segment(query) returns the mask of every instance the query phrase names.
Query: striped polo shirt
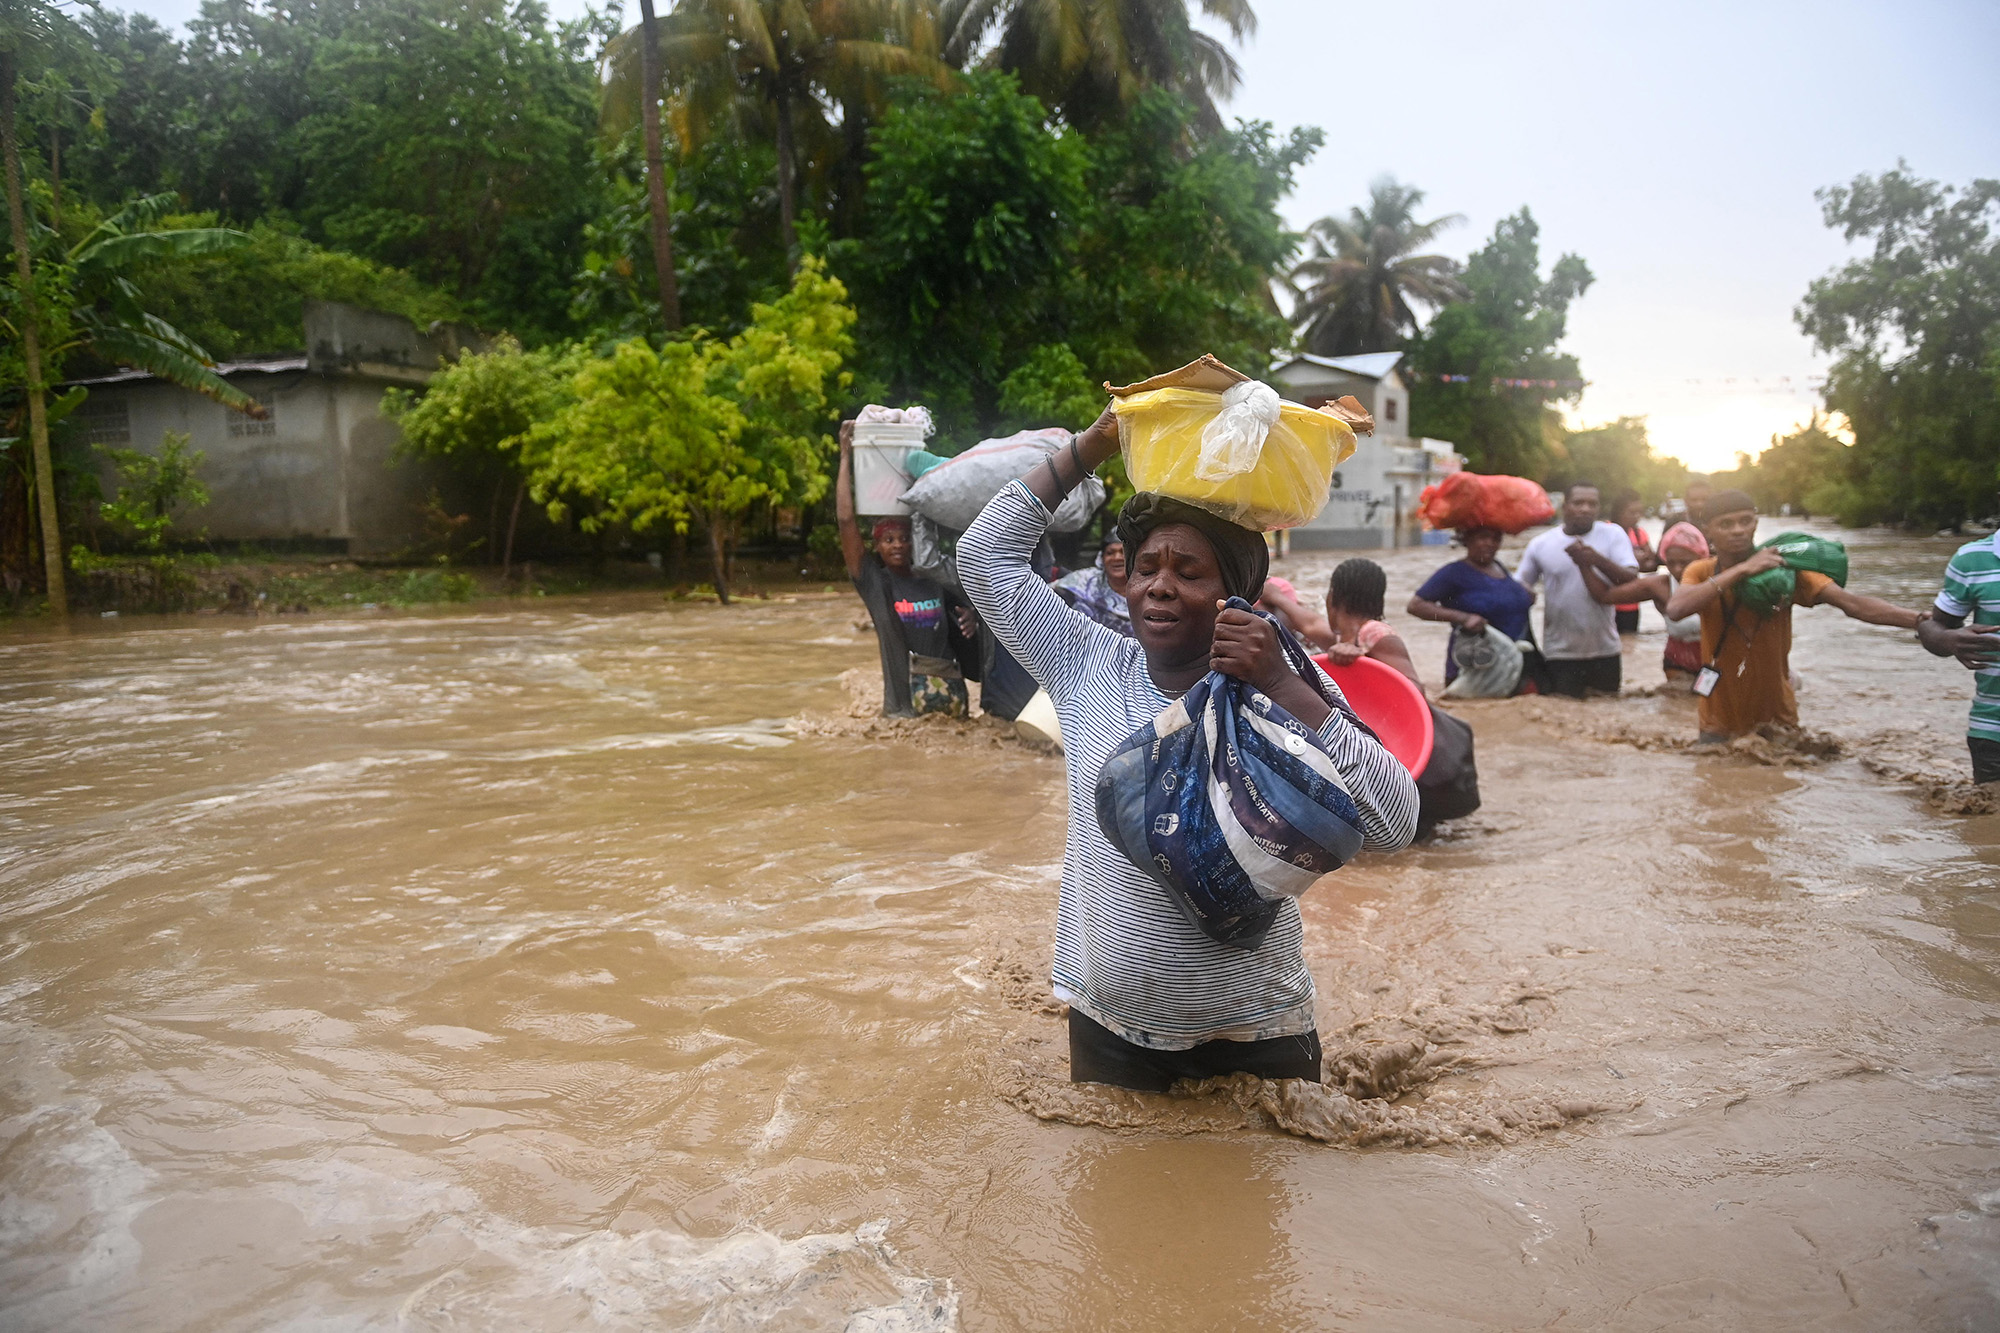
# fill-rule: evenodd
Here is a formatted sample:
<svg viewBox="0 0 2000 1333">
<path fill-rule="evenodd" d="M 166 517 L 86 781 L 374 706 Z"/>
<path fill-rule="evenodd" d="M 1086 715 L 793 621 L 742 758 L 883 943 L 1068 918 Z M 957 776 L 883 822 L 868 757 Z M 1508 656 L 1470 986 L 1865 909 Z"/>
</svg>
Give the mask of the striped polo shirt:
<svg viewBox="0 0 2000 1333">
<path fill-rule="evenodd" d="M 1108 844 L 1096 821 L 1094 787 L 1102 764 L 1131 733 L 1151 721 L 1169 702 L 1151 681 L 1140 644 L 1072 610 L 1030 567 L 1030 556 L 1047 528 L 1051 513 L 1018 481 L 999 492 L 965 534 L 957 550 L 959 572 L 971 602 L 996 636 L 1050 694 L 1059 718 L 1067 762 L 1069 813 L 1051 981 L 1056 996 L 1130 1043 L 1175 1051 L 1214 1039 L 1263 1040 L 1312 1030 L 1314 986 L 1303 956 L 1301 922 L 1296 902 L 1287 898 L 1262 946 L 1247 952 L 1215 943 L 1188 921 L 1164 889 Z M 1359 810 L 1367 849 L 1389 851 L 1410 843 L 1418 800 L 1413 780 L 1389 753 L 1336 710 L 1320 732 Z"/>
<path fill-rule="evenodd" d="M 1948 564 L 1942 589 L 1934 600 L 1937 610 L 1982 625 L 2000 623 L 2000 532 L 1962 546 Z M 1968 727 L 1968 736 L 2000 743 L 2000 668 L 1988 667 L 1975 672 L 1975 691 Z"/>
</svg>

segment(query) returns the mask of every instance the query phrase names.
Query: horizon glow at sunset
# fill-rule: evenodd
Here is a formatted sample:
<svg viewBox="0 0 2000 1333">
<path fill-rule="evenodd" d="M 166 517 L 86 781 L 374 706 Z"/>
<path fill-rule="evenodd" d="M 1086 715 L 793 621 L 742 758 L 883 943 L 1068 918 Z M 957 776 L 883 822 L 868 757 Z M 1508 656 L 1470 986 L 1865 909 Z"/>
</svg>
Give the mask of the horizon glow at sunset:
<svg viewBox="0 0 2000 1333">
<path fill-rule="evenodd" d="M 1818 393 L 1799 378 L 1791 391 L 1750 382 L 1731 385 L 1727 381 L 1680 383 L 1640 380 L 1613 388 L 1594 383 L 1586 390 L 1582 406 L 1564 414 L 1573 430 L 1599 425 L 1622 416 L 1645 416 L 1648 426 L 1648 436 L 1656 452 L 1677 458 L 1695 472 L 1711 472 L 1735 468 L 1739 452 L 1754 457 L 1778 438 L 1809 424 L 1822 403 Z"/>
</svg>

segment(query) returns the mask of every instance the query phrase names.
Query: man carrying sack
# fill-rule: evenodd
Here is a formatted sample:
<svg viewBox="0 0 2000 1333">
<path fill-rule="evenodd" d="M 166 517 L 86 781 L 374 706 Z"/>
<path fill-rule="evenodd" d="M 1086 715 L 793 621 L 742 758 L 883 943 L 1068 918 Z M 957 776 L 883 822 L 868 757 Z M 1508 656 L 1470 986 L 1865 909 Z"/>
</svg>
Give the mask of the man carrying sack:
<svg viewBox="0 0 2000 1333">
<path fill-rule="evenodd" d="M 1857 621 L 1914 629 L 1918 614 L 1879 600 L 1850 592 L 1825 574 L 1803 569 L 1795 570 L 1792 598 L 1764 612 L 1743 597 L 1743 585 L 1760 574 L 1785 567 L 1785 558 L 1776 549 L 1755 549 L 1757 514 L 1753 500 L 1742 491 L 1730 490 L 1711 496 L 1704 508 L 1706 532 L 1716 554 L 1691 565 L 1664 612 L 1670 621 L 1699 613 L 1703 664 L 1695 679 L 1701 742 L 1722 742 L 1754 732 L 1768 723 L 1798 725 L 1796 700 L 1789 676 L 1792 606 L 1834 605 Z"/>
</svg>

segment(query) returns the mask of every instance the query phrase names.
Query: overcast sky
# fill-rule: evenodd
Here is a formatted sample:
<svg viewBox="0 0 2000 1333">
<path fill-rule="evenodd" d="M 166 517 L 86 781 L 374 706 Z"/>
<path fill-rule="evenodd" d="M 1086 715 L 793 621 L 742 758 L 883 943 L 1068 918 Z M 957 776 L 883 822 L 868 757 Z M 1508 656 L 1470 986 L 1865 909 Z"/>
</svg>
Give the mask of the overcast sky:
<svg viewBox="0 0 2000 1333">
<path fill-rule="evenodd" d="M 1842 260 L 1849 248 L 1822 225 L 1814 189 L 1906 160 L 1917 173 L 1954 183 L 2000 174 L 2000 7 L 1991 0 L 1709 4 L 1464 3 L 1450 0 L 1352 6 L 1320 0 L 1255 0 L 1260 30 L 1239 51 L 1245 82 L 1226 110 L 1235 116 L 1323 127 L 1328 144 L 1302 175 L 1285 211 L 1296 226 L 1363 201 L 1369 180 L 1385 172 L 1427 190 L 1432 211 L 1466 215 L 1443 248 L 1460 257 L 1479 247 L 1498 219 L 1527 204 L 1541 225 L 1545 264 L 1566 249 L 1584 256 L 1598 281 L 1573 311 L 1568 342 L 1592 384 L 1572 419 L 1580 424 L 1644 414 L 1656 445 L 1700 468 L 1723 466 L 1807 416 L 1816 400 L 1808 385 L 1822 369 L 1791 318 L 1808 282 Z M 110 0 L 178 24 L 197 12 L 198 0 Z M 558 16 L 581 12 L 581 0 L 553 0 Z"/>
<path fill-rule="evenodd" d="M 1716 4 L 1442 3 L 1435 0 L 1353 7 L 1302 0 L 1257 0 L 1260 28 L 1241 56 L 1245 83 L 1230 107 L 1237 116 L 1323 126 L 1329 142 L 1301 177 L 1287 210 L 1296 224 L 1360 203 L 1369 180 L 1385 171 L 1425 189 L 1436 213 L 1464 213 L 1467 224 L 1448 233 L 1451 254 L 1475 250 L 1502 216 L 1528 204 L 1541 226 L 1545 264 L 1565 249 L 1584 256 L 1598 281 L 1573 308 L 1568 341 L 1591 384 L 1572 420 L 1593 423 L 1624 415 L 1646 415 L 1656 445 L 1700 468 L 1722 466 L 1808 415 L 1816 399 L 1804 384 L 1823 369 L 1791 317 L 1809 282 L 1843 260 L 1850 248 L 1823 225 L 1814 189 L 1892 167 L 1901 156 L 1920 174 L 1955 183 L 2000 174 L 2000 7 L 1989 0 Z"/>
</svg>

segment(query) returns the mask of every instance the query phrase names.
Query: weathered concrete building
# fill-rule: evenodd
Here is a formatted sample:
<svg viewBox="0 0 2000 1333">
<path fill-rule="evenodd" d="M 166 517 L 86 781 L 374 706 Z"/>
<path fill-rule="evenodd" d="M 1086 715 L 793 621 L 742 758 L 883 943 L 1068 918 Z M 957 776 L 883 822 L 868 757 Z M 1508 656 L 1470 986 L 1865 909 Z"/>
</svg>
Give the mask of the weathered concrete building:
<svg viewBox="0 0 2000 1333">
<path fill-rule="evenodd" d="M 306 302 L 302 354 L 226 363 L 217 372 L 269 409 L 262 421 L 223 407 L 209 398 L 136 370 L 81 382 L 90 392 L 74 420 L 88 443 L 155 452 L 166 432 L 183 432 L 206 457 L 200 476 L 212 495 L 208 506 L 182 514 L 180 524 L 217 540 L 311 546 L 358 555 L 386 555 L 409 549 L 422 537 L 424 498 L 444 480 L 442 470 L 423 460 L 397 458 L 399 428 L 380 413 L 383 394 L 391 386 L 422 386 L 450 355 L 481 344 L 470 330 L 445 324 L 422 331 L 400 316 L 329 302 Z M 117 486 L 107 463 L 103 481 L 107 495 Z"/>
<path fill-rule="evenodd" d="M 1397 369 L 1403 353 L 1384 352 L 1337 357 L 1302 354 L 1276 368 L 1270 380 L 1282 396 L 1314 408 L 1342 396 L 1354 396 L 1375 416 L 1375 433 L 1359 439 L 1357 453 L 1335 472 L 1327 506 L 1312 523 L 1289 531 L 1291 549 L 1378 549 L 1446 541 L 1445 535 L 1427 533 L 1413 512 L 1424 488 L 1462 464 L 1449 442 L 1409 437 L 1409 392 Z"/>
</svg>

